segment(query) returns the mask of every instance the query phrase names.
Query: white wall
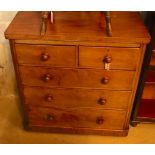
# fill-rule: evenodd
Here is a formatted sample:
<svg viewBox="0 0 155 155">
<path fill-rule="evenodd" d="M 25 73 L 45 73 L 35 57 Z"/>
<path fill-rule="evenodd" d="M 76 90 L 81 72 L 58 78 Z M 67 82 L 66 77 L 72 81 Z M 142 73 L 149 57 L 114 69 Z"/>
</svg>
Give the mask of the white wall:
<svg viewBox="0 0 155 155">
<path fill-rule="evenodd" d="M 12 20 L 16 14 L 18 12 L 8 11 L 0 11 L 0 66 L 3 66 L 3 68 L 0 67 L 0 97 L 3 96 L 12 96 L 16 95 L 17 90 L 15 77 L 13 65 L 12 60 L 11 54 L 9 46 L 9 44 L 8 40 L 6 40 L 4 36 L 4 32 L 9 24 Z"/>
</svg>

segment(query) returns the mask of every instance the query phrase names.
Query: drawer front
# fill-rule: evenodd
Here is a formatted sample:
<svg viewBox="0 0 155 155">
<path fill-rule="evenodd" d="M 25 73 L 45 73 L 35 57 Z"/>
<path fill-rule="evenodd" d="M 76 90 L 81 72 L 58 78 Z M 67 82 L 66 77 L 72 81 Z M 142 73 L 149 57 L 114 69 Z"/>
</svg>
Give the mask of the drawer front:
<svg viewBox="0 0 155 155">
<path fill-rule="evenodd" d="M 114 91 L 102 90 L 94 89 L 96 90 L 86 89 L 77 89 L 71 88 L 65 89 L 61 88 L 49 89 L 42 87 L 24 87 L 24 89 L 25 103 L 32 106 L 49 107 L 70 108 L 89 107 L 106 108 L 110 108 L 125 109 L 127 108 L 130 101 L 131 93 L 130 91 Z"/>
<path fill-rule="evenodd" d="M 19 44 L 15 44 L 16 53 L 18 62 L 20 64 L 25 64 L 42 65 L 60 66 L 72 67 L 75 66 L 75 47 L 73 46 L 61 46 L 43 45 L 31 45 Z"/>
<path fill-rule="evenodd" d="M 78 127 L 95 128 L 114 129 L 123 129 L 123 126 L 125 119 L 126 112 L 125 111 L 117 110 L 119 111 L 111 110 L 96 109 L 86 108 L 82 108 L 78 110 L 77 109 L 67 110 L 50 109 L 46 108 L 39 108 L 31 107 L 29 110 L 29 121 L 30 125 L 42 126 L 47 127 Z"/>
<path fill-rule="evenodd" d="M 97 70 L 93 69 L 55 69 L 43 67 L 30 67 L 20 66 L 19 68 L 21 76 L 22 82 L 23 84 L 31 86 L 37 86 L 58 87 L 56 86 L 65 87 L 80 87 L 101 88 L 114 89 L 131 90 L 132 88 L 134 77 L 134 73 L 136 72 L 130 71 L 118 71 L 120 70 L 114 71 L 107 71 L 100 69 Z"/>
<path fill-rule="evenodd" d="M 103 47 L 81 47 L 83 46 L 79 47 L 79 66 L 82 67 L 90 67 L 99 68 L 105 68 L 105 64 L 110 63 L 110 69 L 123 69 L 132 70 L 136 70 L 138 62 L 139 62 L 140 55 L 140 51 L 139 48 L 121 48 Z"/>
<path fill-rule="evenodd" d="M 155 66 L 155 53 L 153 52 L 151 57 L 150 64 L 151 66 Z"/>
<path fill-rule="evenodd" d="M 155 99 L 155 84 L 145 84 L 143 91 L 142 98 L 145 99 Z"/>
</svg>

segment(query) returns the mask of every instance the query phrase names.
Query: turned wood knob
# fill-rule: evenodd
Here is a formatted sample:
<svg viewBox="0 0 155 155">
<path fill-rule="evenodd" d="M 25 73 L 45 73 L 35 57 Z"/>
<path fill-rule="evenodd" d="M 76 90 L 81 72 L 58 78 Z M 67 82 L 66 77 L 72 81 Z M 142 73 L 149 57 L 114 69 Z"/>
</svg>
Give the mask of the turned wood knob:
<svg viewBox="0 0 155 155">
<path fill-rule="evenodd" d="M 50 74 L 45 74 L 44 77 L 44 81 L 47 82 L 50 80 L 52 79 L 50 78 L 52 78 Z"/>
<path fill-rule="evenodd" d="M 108 84 L 109 82 L 109 78 L 108 77 L 104 77 L 101 79 L 101 83 L 104 84 Z"/>
<path fill-rule="evenodd" d="M 51 102 L 53 100 L 53 96 L 49 95 L 48 94 L 45 98 L 46 101 Z"/>
<path fill-rule="evenodd" d="M 104 62 L 107 63 L 111 63 L 112 61 L 112 57 L 108 55 L 107 54 L 104 58 Z"/>
<path fill-rule="evenodd" d="M 49 114 L 48 113 L 45 117 L 45 118 L 47 121 L 51 121 L 54 120 L 54 116 L 53 116 Z"/>
<path fill-rule="evenodd" d="M 100 125 L 103 124 L 104 120 L 102 116 L 101 117 L 97 117 L 96 122 L 96 123 Z"/>
<path fill-rule="evenodd" d="M 48 60 L 50 56 L 48 54 L 44 53 L 42 54 L 41 55 L 41 60 L 43 61 L 47 61 Z"/>
<path fill-rule="evenodd" d="M 104 98 L 100 98 L 98 101 L 99 104 L 102 105 L 106 104 L 106 99 Z"/>
</svg>

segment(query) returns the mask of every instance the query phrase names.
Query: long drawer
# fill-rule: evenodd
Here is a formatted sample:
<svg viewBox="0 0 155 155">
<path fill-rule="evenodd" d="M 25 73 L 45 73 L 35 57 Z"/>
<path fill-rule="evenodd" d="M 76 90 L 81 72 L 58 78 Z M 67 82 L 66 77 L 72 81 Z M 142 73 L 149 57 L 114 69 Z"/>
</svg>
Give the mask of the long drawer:
<svg viewBox="0 0 155 155">
<path fill-rule="evenodd" d="M 101 88 L 112 89 L 127 90 L 131 90 L 133 85 L 135 71 L 125 71 L 115 70 L 107 71 L 100 69 L 58 69 L 42 67 L 32 67 L 20 66 L 19 68 L 21 76 L 22 83 L 26 85 L 32 86 L 36 86 L 59 87 L 80 87 Z"/>
<path fill-rule="evenodd" d="M 81 89 L 67 88 L 69 89 L 60 88 L 50 89 L 42 87 L 24 87 L 23 91 L 25 99 L 25 103 L 31 106 L 49 107 L 66 108 L 78 108 L 85 107 L 110 108 L 125 109 L 127 108 L 129 103 L 130 103 L 131 93 L 130 91 L 118 91 L 102 90 L 94 89 L 96 90 L 88 89 Z"/>
<path fill-rule="evenodd" d="M 140 49 L 138 48 L 125 48 L 107 47 L 88 47 L 80 46 L 79 49 L 79 65 L 80 67 L 91 68 L 105 68 L 105 63 L 110 63 L 110 69 L 121 69 L 132 70 L 136 70 L 139 61 L 140 55 Z"/>
<path fill-rule="evenodd" d="M 64 46 L 46 45 L 31 45 L 19 44 L 15 44 L 16 53 L 17 57 L 17 60 L 19 64 L 30 64 L 43 66 L 47 65 L 47 66 L 51 65 L 50 66 L 62 67 L 60 66 L 67 67 L 74 67 L 75 65 L 75 46 Z"/>
<path fill-rule="evenodd" d="M 93 109 L 89 108 L 85 108 L 68 110 L 53 109 L 45 108 L 37 108 L 31 107 L 28 112 L 29 124 L 34 126 L 53 127 L 76 127 L 83 128 L 83 127 L 88 128 L 92 128 L 115 129 L 123 129 L 123 127 L 125 119 L 126 111 L 120 110 L 117 111 L 113 110 Z"/>
</svg>

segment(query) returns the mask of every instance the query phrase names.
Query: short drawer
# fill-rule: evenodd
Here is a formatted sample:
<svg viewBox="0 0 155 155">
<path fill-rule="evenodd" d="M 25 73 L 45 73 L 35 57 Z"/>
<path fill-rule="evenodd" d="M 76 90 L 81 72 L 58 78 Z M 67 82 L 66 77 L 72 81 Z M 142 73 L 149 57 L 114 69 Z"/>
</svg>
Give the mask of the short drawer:
<svg viewBox="0 0 155 155">
<path fill-rule="evenodd" d="M 16 53 L 17 57 L 17 60 L 19 64 L 25 64 L 42 65 L 48 65 L 58 67 L 60 66 L 71 67 L 75 66 L 75 47 L 73 46 L 62 46 L 44 45 L 31 45 L 19 44 L 15 44 Z"/>
<path fill-rule="evenodd" d="M 56 109 L 40 108 L 32 107 L 30 108 L 29 109 L 28 116 L 29 120 L 29 124 L 34 126 L 53 127 L 66 127 L 93 128 L 113 129 L 123 129 L 123 127 L 126 115 L 126 111 L 118 110 L 119 111 L 111 110 L 95 109 L 85 108 L 68 110 L 60 109 L 62 110 Z"/>
<path fill-rule="evenodd" d="M 83 107 L 104 108 L 109 108 L 126 109 L 129 105 L 131 96 L 131 92 L 129 91 L 112 91 L 108 90 L 92 89 L 69 88 L 63 89 L 65 88 L 60 88 L 50 89 L 42 87 L 24 87 L 24 91 L 23 89 L 25 100 L 25 104 L 27 104 L 31 106 L 50 107 L 65 108 L 79 108 Z"/>
<path fill-rule="evenodd" d="M 20 66 L 19 68 L 21 76 L 22 83 L 26 85 L 33 86 L 55 87 L 84 87 L 95 88 L 112 89 L 131 90 L 133 85 L 135 71 L 123 71 L 115 70 L 107 71 L 100 69 L 62 69 L 58 69 L 42 67 L 36 67 Z"/>
<path fill-rule="evenodd" d="M 110 63 L 110 69 L 121 69 L 132 70 L 136 70 L 139 60 L 140 56 L 140 52 L 139 48 L 122 48 L 104 47 L 88 47 L 80 46 L 79 49 L 79 67 L 94 68 L 105 68 L 105 64 Z"/>
</svg>

